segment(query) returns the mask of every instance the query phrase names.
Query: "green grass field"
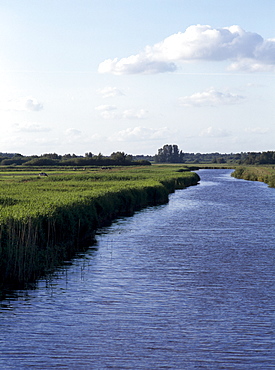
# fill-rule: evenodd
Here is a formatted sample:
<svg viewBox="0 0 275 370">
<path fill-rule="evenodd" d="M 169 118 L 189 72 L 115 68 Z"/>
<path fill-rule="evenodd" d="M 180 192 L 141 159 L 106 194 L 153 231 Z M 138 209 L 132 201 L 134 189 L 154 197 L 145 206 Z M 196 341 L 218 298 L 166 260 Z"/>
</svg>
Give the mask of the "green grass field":
<svg viewBox="0 0 275 370">
<path fill-rule="evenodd" d="M 161 204 L 168 201 L 168 195 L 176 189 L 196 184 L 199 180 L 198 174 L 187 171 L 183 166 L 175 165 L 156 165 L 147 167 L 89 168 L 79 170 L 43 169 L 49 176 L 39 176 L 39 170 L 29 171 L 13 170 L 6 171 L 0 167 L 0 288 L 7 285 L 22 286 L 29 281 L 33 281 L 51 270 L 63 261 L 69 259 L 78 251 L 84 250 L 87 246 L 91 245 L 94 232 L 98 227 L 110 222 L 115 218 L 121 215 L 131 215 L 135 211 L 149 205 Z"/>
</svg>

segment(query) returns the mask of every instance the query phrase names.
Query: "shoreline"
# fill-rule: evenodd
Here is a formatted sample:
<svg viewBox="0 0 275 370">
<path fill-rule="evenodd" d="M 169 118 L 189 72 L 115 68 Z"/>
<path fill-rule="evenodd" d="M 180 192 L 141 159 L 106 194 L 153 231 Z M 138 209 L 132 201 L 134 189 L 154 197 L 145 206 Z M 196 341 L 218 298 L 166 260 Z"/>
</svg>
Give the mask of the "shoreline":
<svg viewBox="0 0 275 370">
<path fill-rule="evenodd" d="M 39 214 L 35 217 L 26 217 L 22 220 L 9 218 L 0 228 L 0 237 L 1 241 L 0 248 L 0 290 L 11 289 L 23 289 L 41 277 L 53 272 L 57 266 L 74 257 L 76 253 L 86 251 L 93 243 L 96 230 L 101 227 L 110 224 L 117 218 L 121 216 L 130 216 L 142 208 L 168 203 L 170 194 L 176 190 L 197 184 L 201 178 L 195 173 L 185 172 L 184 176 L 180 173 L 174 173 L 172 178 L 161 179 L 152 185 L 132 184 L 123 187 L 118 190 L 106 191 L 95 197 L 89 197 L 67 204 L 57 206 L 51 214 Z"/>
</svg>

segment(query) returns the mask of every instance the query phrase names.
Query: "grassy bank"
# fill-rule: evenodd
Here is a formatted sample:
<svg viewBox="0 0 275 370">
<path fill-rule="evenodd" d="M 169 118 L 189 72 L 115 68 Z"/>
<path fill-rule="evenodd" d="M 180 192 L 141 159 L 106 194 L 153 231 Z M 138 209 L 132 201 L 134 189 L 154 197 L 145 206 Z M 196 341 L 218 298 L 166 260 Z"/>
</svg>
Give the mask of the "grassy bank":
<svg viewBox="0 0 275 370">
<path fill-rule="evenodd" d="M 274 164 L 269 166 L 245 166 L 237 167 L 236 169 L 232 174 L 233 177 L 246 180 L 255 181 L 259 181 L 263 182 L 267 184 L 271 187 L 275 188 L 275 168 Z"/>
<path fill-rule="evenodd" d="M 110 222 L 120 215 L 131 215 L 135 211 L 149 205 L 163 204 L 168 201 L 168 194 L 177 189 L 196 184 L 199 180 L 198 174 L 187 172 L 180 166 L 159 166 L 121 168 L 89 169 L 78 171 L 68 171 L 54 170 L 47 172 L 48 176 L 38 176 L 38 172 L 10 172 L 0 171 L 0 178 L 1 193 L 0 198 L 0 289 L 7 286 L 20 287 L 51 271 L 61 262 L 70 258 L 78 251 L 85 250 L 92 242 L 94 231 L 99 227 Z"/>
</svg>

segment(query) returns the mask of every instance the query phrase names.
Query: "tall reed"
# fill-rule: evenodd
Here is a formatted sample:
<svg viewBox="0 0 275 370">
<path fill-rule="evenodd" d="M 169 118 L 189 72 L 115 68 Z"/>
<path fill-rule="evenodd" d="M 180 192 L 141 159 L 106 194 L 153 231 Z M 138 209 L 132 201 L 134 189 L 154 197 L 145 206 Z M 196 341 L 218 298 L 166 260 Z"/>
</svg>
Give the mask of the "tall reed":
<svg viewBox="0 0 275 370">
<path fill-rule="evenodd" d="M 95 231 L 98 227 L 107 224 L 120 215 L 131 215 L 137 210 L 150 205 L 162 204 L 168 201 L 168 195 L 176 189 L 196 184 L 199 180 L 198 174 L 188 172 L 176 172 L 174 167 L 166 166 L 166 168 L 151 166 L 150 170 L 142 168 L 114 170 L 109 172 L 99 171 L 88 171 L 84 174 L 55 174 L 42 179 L 34 175 L 23 176 L 1 181 L 0 216 L 0 289 L 7 286 L 22 287 L 51 271 L 59 264 L 69 259 L 78 251 L 82 251 L 92 244 Z"/>
<path fill-rule="evenodd" d="M 272 164 L 272 166 L 247 166 L 243 167 L 243 166 L 236 168 L 236 169 L 232 174 L 233 177 L 246 180 L 253 181 L 260 181 L 265 183 L 269 185 L 269 187 L 275 187 L 275 168 Z"/>
</svg>

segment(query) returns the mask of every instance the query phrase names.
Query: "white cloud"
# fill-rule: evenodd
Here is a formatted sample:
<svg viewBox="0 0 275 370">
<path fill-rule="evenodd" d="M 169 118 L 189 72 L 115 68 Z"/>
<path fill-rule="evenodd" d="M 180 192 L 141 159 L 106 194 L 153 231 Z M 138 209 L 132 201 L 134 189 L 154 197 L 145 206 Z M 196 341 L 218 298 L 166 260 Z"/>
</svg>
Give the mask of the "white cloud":
<svg viewBox="0 0 275 370">
<path fill-rule="evenodd" d="M 258 61 L 255 61 L 251 59 L 245 59 L 234 62 L 230 65 L 228 69 L 230 71 L 235 71 L 254 72 L 274 72 L 275 70 L 275 66 L 271 64 L 265 64 Z"/>
<path fill-rule="evenodd" d="M 145 54 L 147 53 L 143 53 L 139 55 L 133 55 L 127 58 L 120 59 L 119 61 L 117 57 L 113 60 L 109 59 L 104 61 L 105 62 L 100 63 L 98 70 L 99 73 L 112 73 L 117 75 L 130 74 L 152 74 L 166 72 L 174 72 L 177 68 L 175 63 L 171 62 L 152 60 Z"/>
<path fill-rule="evenodd" d="M 247 128 L 246 127 L 245 132 L 249 133 L 258 134 L 266 134 L 270 133 L 271 130 L 268 128 L 260 127 L 256 127 L 254 128 Z"/>
<path fill-rule="evenodd" d="M 121 90 L 116 87 L 107 87 L 97 90 L 98 94 L 102 96 L 102 98 L 106 98 L 113 97 L 121 96 L 125 95 Z"/>
<path fill-rule="evenodd" d="M 246 87 L 251 88 L 260 88 L 265 86 L 263 84 L 253 83 L 247 83 Z"/>
<path fill-rule="evenodd" d="M 248 57 L 241 58 L 235 62 L 230 65 L 229 70 L 236 71 L 234 70 L 239 70 L 251 72 L 275 72 L 275 39 L 271 39 L 263 40 L 262 38 L 262 42 L 257 44 L 254 50 L 253 57 Z"/>
<path fill-rule="evenodd" d="M 171 35 L 160 42 L 152 46 L 146 46 L 144 50 L 138 54 L 120 59 L 108 59 L 99 64 L 98 73 L 111 73 L 119 75 L 126 74 L 149 74 L 165 72 L 173 72 L 178 68 L 176 63 L 180 62 L 204 60 L 213 61 L 220 61 L 229 60 L 233 62 L 230 67 L 231 70 L 264 71 L 275 71 L 275 39 L 270 39 L 264 40 L 259 34 L 245 31 L 240 27 L 236 25 L 229 27 L 215 29 L 208 25 L 192 25 L 186 29 L 186 31 Z"/>
<path fill-rule="evenodd" d="M 204 137 L 212 137 L 217 138 L 217 137 L 221 138 L 222 137 L 226 137 L 230 136 L 230 133 L 226 130 L 222 128 L 215 128 L 211 126 L 200 132 L 199 136 Z"/>
<path fill-rule="evenodd" d="M 77 129 L 73 128 L 70 128 L 66 130 L 65 133 L 68 136 L 73 137 L 77 137 L 81 135 L 81 131 Z"/>
<path fill-rule="evenodd" d="M 241 102 L 241 101 L 245 99 L 243 96 L 234 94 L 227 92 L 224 93 L 216 90 L 213 87 L 203 92 L 193 93 L 192 95 L 179 98 L 180 104 L 185 107 L 195 106 L 196 107 L 209 106 L 228 105 L 237 104 Z"/>
<path fill-rule="evenodd" d="M 99 105 L 101 106 L 97 106 L 95 109 L 99 111 L 101 116 L 105 119 L 111 119 L 116 118 L 117 114 L 116 109 L 117 111 L 117 107 L 113 105 Z"/>
<path fill-rule="evenodd" d="M 29 98 L 25 100 L 25 106 L 26 110 L 31 111 L 39 111 L 43 109 L 43 105 L 35 99 Z"/>
<path fill-rule="evenodd" d="M 98 106 L 94 109 L 101 111 L 112 111 L 117 109 L 117 107 L 113 105 L 102 105 Z"/>
<path fill-rule="evenodd" d="M 169 138 L 171 135 L 171 131 L 166 127 L 155 129 L 142 127 L 138 126 L 140 127 L 129 128 L 125 129 L 118 132 L 109 137 L 109 141 L 141 141 L 141 140 L 145 141 L 165 139 Z"/>
<path fill-rule="evenodd" d="M 36 123 L 15 123 L 13 126 L 14 130 L 18 132 L 33 132 L 31 133 L 40 132 L 47 132 L 51 131 L 51 128 L 40 125 L 42 124 Z"/>
<path fill-rule="evenodd" d="M 15 99 L 11 99 L 4 101 L 0 102 L 0 109 L 3 110 L 28 111 L 39 111 L 43 109 L 43 104 L 40 102 L 36 100 L 38 99 L 27 97 L 22 97 L 20 98 Z"/>
<path fill-rule="evenodd" d="M 101 105 L 95 108 L 95 109 L 99 111 L 101 116 L 105 119 L 145 119 L 148 113 L 147 111 L 143 109 L 136 110 L 130 109 L 122 111 L 124 112 L 119 112 L 117 111 L 117 107 L 113 105 Z"/>
<path fill-rule="evenodd" d="M 126 110 L 122 113 L 122 117 L 126 119 L 142 119 L 146 118 L 148 112 L 146 110 L 142 109 L 138 110 Z"/>
</svg>

